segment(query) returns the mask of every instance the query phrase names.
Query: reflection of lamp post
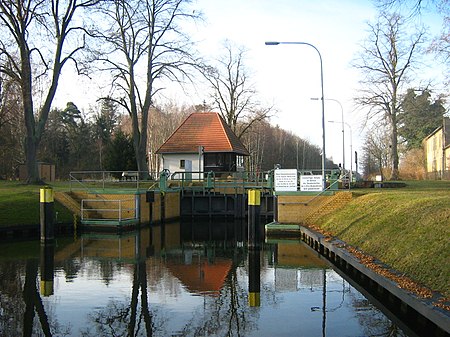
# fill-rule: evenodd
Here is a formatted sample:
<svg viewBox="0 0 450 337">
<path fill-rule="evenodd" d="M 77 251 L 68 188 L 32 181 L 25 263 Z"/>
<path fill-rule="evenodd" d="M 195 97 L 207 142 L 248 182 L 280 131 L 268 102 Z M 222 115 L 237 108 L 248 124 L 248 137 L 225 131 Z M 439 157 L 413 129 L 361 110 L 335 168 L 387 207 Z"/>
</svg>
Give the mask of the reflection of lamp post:
<svg viewBox="0 0 450 337">
<path fill-rule="evenodd" d="M 346 122 L 343 123 L 349 128 L 350 132 L 350 178 L 349 176 L 351 185 L 352 179 L 352 174 L 353 176 L 352 170 L 353 158 L 352 141 L 352 129 L 350 125 Z M 327 122 L 334 123 L 339 123 L 341 122 L 333 121 L 329 121 Z M 350 189 L 350 185 L 349 186 Z"/>
<path fill-rule="evenodd" d="M 342 167 L 345 173 L 345 144 L 344 125 L 344 112 L 342 104 L 338 100 L 330 98 L 328 98 L 325 100 L 332 101 L 338 103 L 341 109 L 341 116 L 342 134 L 342 152 L 343 154 Z M 311 100 L 319 100 L 319 98 L 311 98 Z"/>
<path fill-rule="evenodd" d="M 318 49 L 313 45 L 309 43 L 305 42 L 265 42 L 265 45 L 273 45 L 286 44 L 305 45 L 309 46 L 315 49 L 319 56 L 320 61 L 321 83 L 321 89 L 322 111 L 322 172 L 323 186 L 323 190 L 327 189 L 326 188 L 325 164 L 326 163 L 325 142 L 325 117 L 324 100 L 324 96 L 323 73 L 323 67 L 322 58 L 320 53 Z"/>
</svg>

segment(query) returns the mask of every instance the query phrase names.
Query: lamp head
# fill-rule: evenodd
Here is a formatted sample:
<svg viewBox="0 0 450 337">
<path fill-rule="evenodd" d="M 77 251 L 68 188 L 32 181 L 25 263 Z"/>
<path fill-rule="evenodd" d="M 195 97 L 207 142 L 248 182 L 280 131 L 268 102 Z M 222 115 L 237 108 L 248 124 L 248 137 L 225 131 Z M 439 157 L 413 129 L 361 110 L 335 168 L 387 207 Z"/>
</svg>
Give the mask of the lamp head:
<svg viewBox="0 0 450 337">
<path fill-rule="evenodd" d="M 266 40 L 265 45 L 279 45 L 280 43 L 281 42 L 271 41 L 267 41 Z"/>
</svg>

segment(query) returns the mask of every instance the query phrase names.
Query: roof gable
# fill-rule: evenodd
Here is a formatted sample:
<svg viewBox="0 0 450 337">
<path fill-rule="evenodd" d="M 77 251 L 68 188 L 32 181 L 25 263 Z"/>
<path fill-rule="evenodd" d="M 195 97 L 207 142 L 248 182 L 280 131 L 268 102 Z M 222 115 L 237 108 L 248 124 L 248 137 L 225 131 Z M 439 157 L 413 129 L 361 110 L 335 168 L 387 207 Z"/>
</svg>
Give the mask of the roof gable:
<svg viewBox="0 0 450 337">
<path fill-rule="evenodd" d="M 193 113 L 187 117 L 185 121 L 180 125 L 166 141 L 156 152 L 160 154 L 169 153 L 194 153 L 198 152 L 198 146 L 204 146 L 204 152 L 229 152 L 244 155 L 250 154 L 242 143 L 218 113 L 210 113 Z"/>
</svg>

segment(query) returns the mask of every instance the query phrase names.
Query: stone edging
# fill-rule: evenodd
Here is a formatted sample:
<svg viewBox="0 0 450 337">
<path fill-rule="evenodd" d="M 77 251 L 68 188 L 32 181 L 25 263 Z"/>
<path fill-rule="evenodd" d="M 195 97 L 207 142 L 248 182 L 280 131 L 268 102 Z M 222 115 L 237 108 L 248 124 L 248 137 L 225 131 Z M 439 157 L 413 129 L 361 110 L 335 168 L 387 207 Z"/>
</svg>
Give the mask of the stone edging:
<svg viewBox="0 0 450 337">
<path fill-rule="evenodd" d="M 343 247 L 345 245 L 342 241 L 335 239 L 330 240 L 323 235 L 306 227 L 300 226 L 301 238 L 308 243 L 311 247 L 325 256 L 332 262 L 338 264 L 345 260 L 346 265 L 357 270 L 357 271 L 383 288 L 388 292 L 426 318 L 448 334 L 450 334 L 450 312 L 433 305 L 441 296 L 436 293 L 432 298 L 426 299 L 418 297 L 413 293 L 401 288 L 397 283 L 379 274 L 362 264 L 359 260 Z"/>
</svg>

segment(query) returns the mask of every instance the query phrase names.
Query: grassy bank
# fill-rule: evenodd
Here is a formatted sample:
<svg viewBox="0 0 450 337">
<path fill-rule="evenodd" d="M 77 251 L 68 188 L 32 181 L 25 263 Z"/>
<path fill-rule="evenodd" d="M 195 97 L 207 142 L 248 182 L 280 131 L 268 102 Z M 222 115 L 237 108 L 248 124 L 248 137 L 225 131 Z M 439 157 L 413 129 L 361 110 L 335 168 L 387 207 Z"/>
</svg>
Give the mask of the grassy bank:
<svg viewBox="0 0 450 337">
<path fill-rule="evenodd" d="M 355 191 L 356 198 L 343 209 L 331 215 L 326 216 L 319 219 L 317 225 L 322 229 L 331 233 L 351 245 L 357 247 L 433 290 L 439 291 L 446 296 L 450 296 L 450 182 L 408 182 L 406 188 L 396 189 L 383 189 L 364 191 Z"/>
<path fill-rule="evenodd" d="M 0 181 L 0 227 L 3 227 L 19 225 L 39 225 L 39 216 L 40 210 L 39 197 L 40 189 L 44 186 L 28 185 L 18 182 Z M 55 212 L 58 212 L 58 222 L 62 222 L 69 223 L 73 221 L 73 215 L 64 207 L 57 202 L 54 203 Z M 67 188 L 66 184 L 56 184 L 52 186 L 55 190 Z"/>
</svg>

